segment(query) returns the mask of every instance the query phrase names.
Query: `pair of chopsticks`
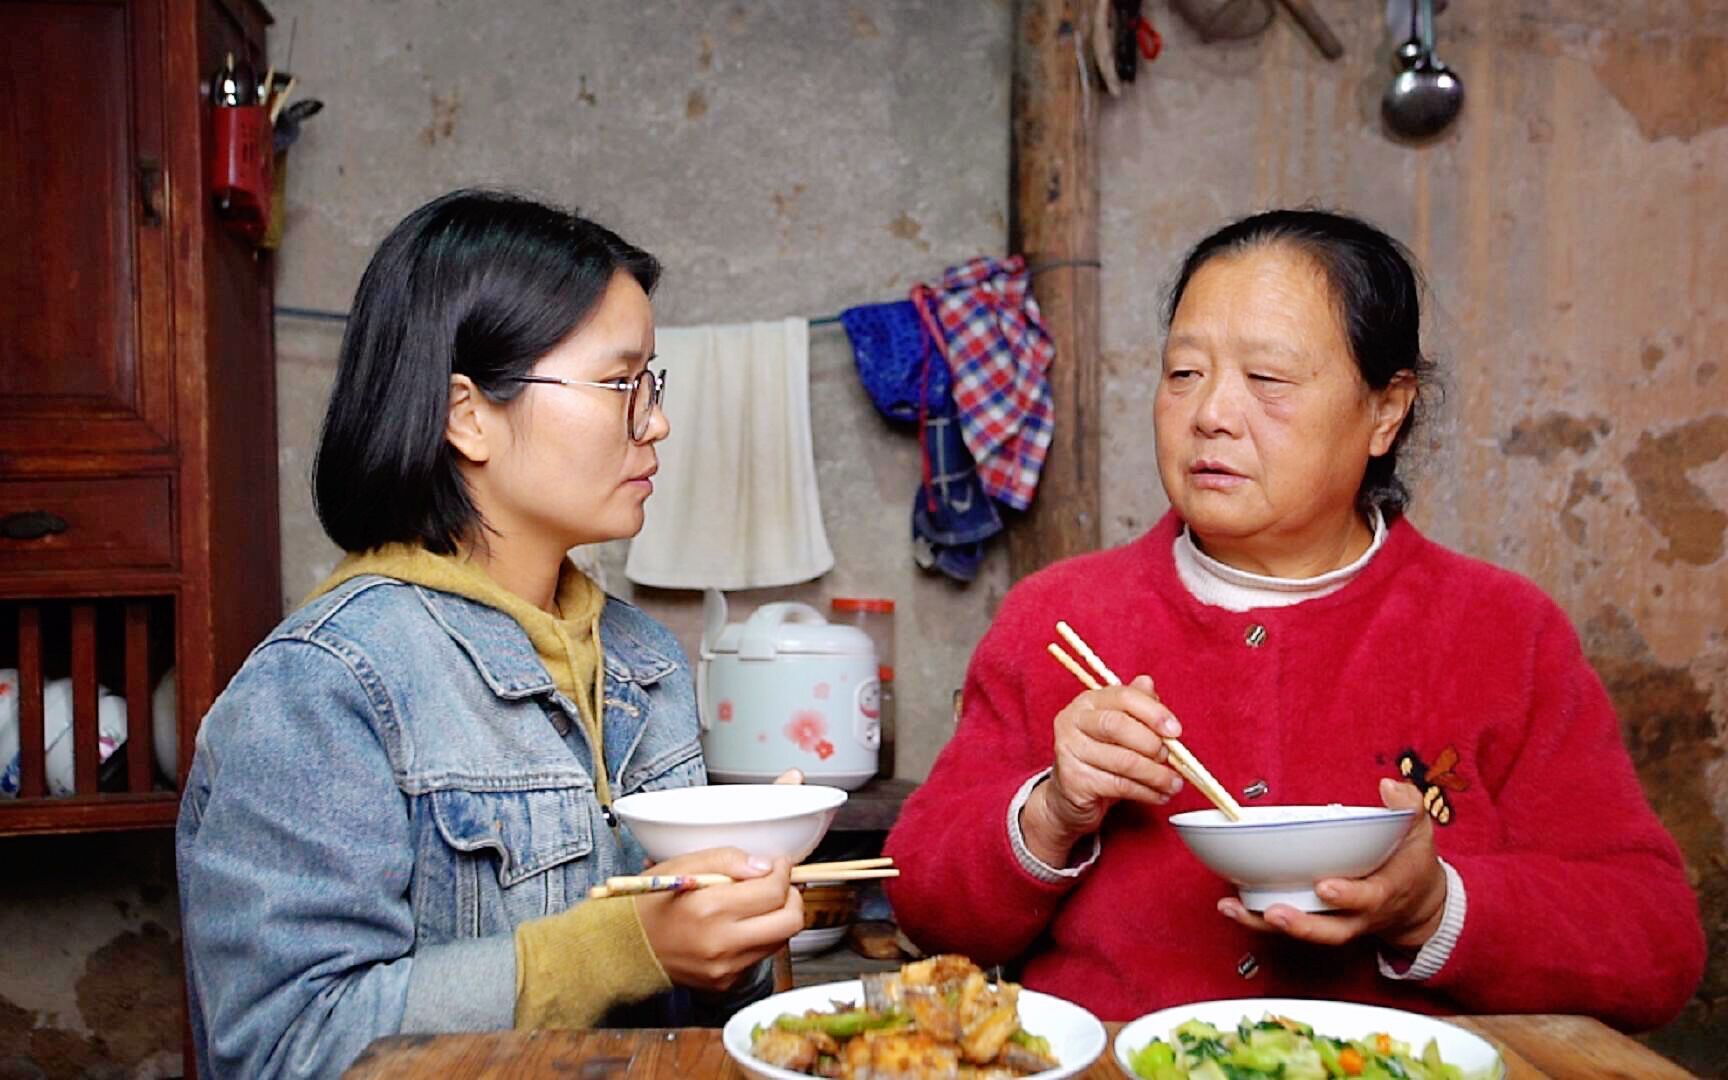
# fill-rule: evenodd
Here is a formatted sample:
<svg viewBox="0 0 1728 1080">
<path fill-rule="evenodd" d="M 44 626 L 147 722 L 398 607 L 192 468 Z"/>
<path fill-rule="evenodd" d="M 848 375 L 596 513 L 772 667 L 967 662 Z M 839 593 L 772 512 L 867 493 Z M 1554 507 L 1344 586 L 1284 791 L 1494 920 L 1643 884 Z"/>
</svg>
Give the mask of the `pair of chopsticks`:
<svg viewBox="0 0 1728 1080">
<path fill-rule="evenodd" d="M 297 76 L 288 75 L 279 93 L 276 84 L 276 66 L 272 64 L 267 67 L 266 75 L 260 87 L 262 100 L 257 103 L 267 107 L 268 122 L 273 126 L 297 83 Z"/>
<path fill-rule="evenodd" d="M 732 883 L 736 880 L 726 874 L 711 873 L 690 875 L 643 875 L 610 877 L 604 884 L 591 887 L 588 892 L 589 900 L 664 891 L 686 891 L 711 886 Z M 793 884 L 882 879 L 900 876 L 891 856 L 847 861 L 801 864 L 792 868 L 790 877 Z"/>
<path fill-rule="evenodd" d="M 276 91 L 273 82 L 269 84 L 269 97 L 266 103 L 268 107 L 268 119 L 273 127 L 297 84 L 297 77 L 290 75 L 279 92 Z M 275 76 L 272 69 L 272 81 Z"/>
<path fill-rule="evenodd" d="M 1231 821 L 1241 821 L 1241 807 L 1232 796 L 1178 739 L 1164 737 L 1163 742 L 1168 752 L 1170 764 L 1202 793 Z M 1082 656 L 1097 674 L 1097 679 L 1056 642 L 1048 643 L 1047 650 L 1089 689 L 1101 689 L 1102 685 L 1121 686 L 1121 681 L 1113 672 L 1064 620 L 1056 623 L 1057 632 L 1074 650 Z"/>
</svg>

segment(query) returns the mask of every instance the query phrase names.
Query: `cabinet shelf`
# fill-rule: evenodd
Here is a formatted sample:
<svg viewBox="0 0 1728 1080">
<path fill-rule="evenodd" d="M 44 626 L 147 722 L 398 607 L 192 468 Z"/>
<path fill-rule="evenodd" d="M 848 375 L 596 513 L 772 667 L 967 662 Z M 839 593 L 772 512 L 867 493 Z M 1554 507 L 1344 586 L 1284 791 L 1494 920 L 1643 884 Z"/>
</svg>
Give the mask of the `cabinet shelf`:
<svg viewBox="0 0 1728 1080">
<path fill-rule="evenodd" d="M 101 793 L 96 795 L 10 800 L 0 806 L 0 829 L 7 835 L 19 835 L 131 830 L 173 827 L 178 814 L 179 794 L 173 790 L 139 794 L 125 793 Z"/>
<path fill-rule="evenodd" d="M 5 85 L 8 129 L 26 133 L 0 177 L 0 205 L 30 208 L 0 219 L 0 399 L 0 668 L 16 672 L 17 704 L 0 710 L 0 744 L 17 747 L 16 798 L 0 798 L 0 835 L 170 827 L 197 725 L 219 690 L 281 614 L 271 257 L 216 219 L 205 158 L 211 121 L 204 86 L 229 53 L 263 71 L 267 12 L 254 0 L 43 1 L 0 5 L 0 85 Z M 153 717 L 152 694 L 170 668 L 177 688 L 174 715 Z M 158 763 L 151 735 L 173 724 L 177 760 Z M 103 72 L 70 96 L 53 73 L 75 70 Z M 118 743 L 126 749 L 123 776 L 102 776 L 101 756 Z M 125 701 L 125 737 L 115 730 L 112 697 Z"/>
</svg>

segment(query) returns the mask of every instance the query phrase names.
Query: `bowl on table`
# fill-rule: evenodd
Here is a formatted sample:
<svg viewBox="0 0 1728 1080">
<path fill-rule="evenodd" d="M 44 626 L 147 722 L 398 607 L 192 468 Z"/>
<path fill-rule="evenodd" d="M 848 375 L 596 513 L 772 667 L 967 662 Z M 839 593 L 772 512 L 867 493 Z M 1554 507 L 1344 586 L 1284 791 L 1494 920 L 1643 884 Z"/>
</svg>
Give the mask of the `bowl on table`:
<svg viewBox="0 0 1728 1080">
<path fill-rule="evenodd" d="M 730 846 L 764 858 L 785 857 L 794 864 L 804 860 L 823 838 L 848 794 L 842 789 L 817 785 L 779 784 L 724 784 L 636 793 L 617 800 L 612 807 L 655 863 L 700 850 Z"/>
<path fill-rule="evenodd" d="M 1354 878 L 1370 874 L 1388 858 L 1411 823 L 1415 809 L 1328 805 L 1243 807 L 1241 821 L 1231 822 L 1217 809 L 1178 813 L 1168 820 L 1182 840 L 1205 866 L 1237 885 L 1240 897 L 1247 909 L 1258 912 L 1280 902 L 1310 913 L 1330 909 L 1313 891 L 1314 882 L 1331 877 Z"/>
<path fill-rule="evenodd" d="M 793 957 L 813 955 L 838 945 L 845 937 L 858 912 L 859 898 L 857 885 L 849 882 L 813 882 L 800 887 L 804 917 L 804 929 L 792 937 L 789 944 Z"/>
</svg>

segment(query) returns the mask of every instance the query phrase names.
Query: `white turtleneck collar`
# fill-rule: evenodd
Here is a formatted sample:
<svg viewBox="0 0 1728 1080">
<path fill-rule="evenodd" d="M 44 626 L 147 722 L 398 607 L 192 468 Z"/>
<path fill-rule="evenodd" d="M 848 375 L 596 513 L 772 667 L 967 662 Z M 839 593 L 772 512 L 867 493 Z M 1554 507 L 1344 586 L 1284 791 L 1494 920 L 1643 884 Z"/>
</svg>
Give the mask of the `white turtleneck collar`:
<svg viewBox="0 0 1728 1080">
<path fill-rule="evenodd" d="M 1368 549 L 1348 565 L 1311 578 L 1293 579 L 1255 574 L 1229 566 L 1207 555 L 1198 548 L 1185 524 L 1172 547 L 1179 579 L 1192 595 L 1202 603 L 1236 612 L 1260 608 L 1292 606 L 1339 591 L 1365 569 L 1383 545 L 1387 534 L 1385 518 L 1376 507 L 1372 513 L 1373 539 Z"/>
</svg>

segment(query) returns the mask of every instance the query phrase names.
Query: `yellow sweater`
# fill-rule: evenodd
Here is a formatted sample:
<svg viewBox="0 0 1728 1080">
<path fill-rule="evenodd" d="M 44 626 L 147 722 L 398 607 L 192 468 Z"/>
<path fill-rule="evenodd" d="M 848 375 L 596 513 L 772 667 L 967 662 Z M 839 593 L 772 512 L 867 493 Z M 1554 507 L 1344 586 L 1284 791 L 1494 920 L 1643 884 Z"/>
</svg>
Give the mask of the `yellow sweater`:
<svg viewBox="0 0 1728 1080">
<path fill-rule="evenodd" d="M 378 575 L 461 596 L 503 612 L 522 626 L 558 690 L 576 704 L 591 753 L 596 793 L 604 806 L 611 802 L 602 744 L 603 682 L 601 678 L 600 617 L 605 594 L 568 560 L 560 572 L 553 615 L 503 588 L 478 564 L 459 556 L 439 556 L 415 545 L 395 544 L 346 557 L 311 596 L 318 596 L 357 576 Z M 516 930 L 517 988 L 516 1028 L 575 1028 L 593 1026 L 612 1006 L 645 998 L 671 986 L 652 950 L 630 898 L 580 902 L 565 912 L 521 924 Z"/>
</svg>

